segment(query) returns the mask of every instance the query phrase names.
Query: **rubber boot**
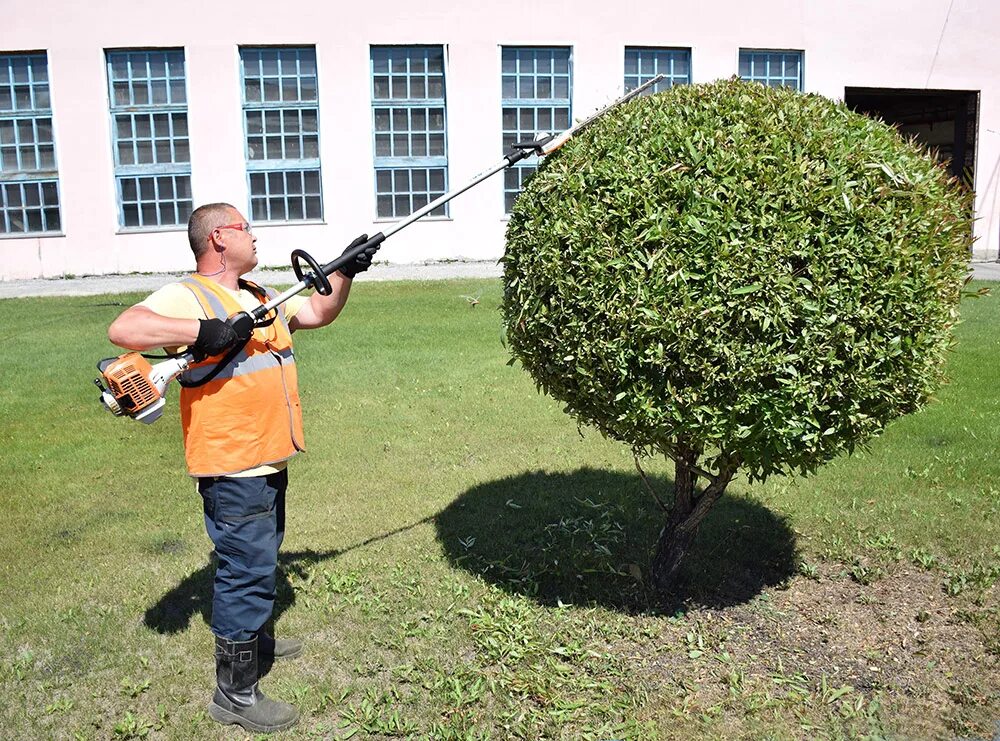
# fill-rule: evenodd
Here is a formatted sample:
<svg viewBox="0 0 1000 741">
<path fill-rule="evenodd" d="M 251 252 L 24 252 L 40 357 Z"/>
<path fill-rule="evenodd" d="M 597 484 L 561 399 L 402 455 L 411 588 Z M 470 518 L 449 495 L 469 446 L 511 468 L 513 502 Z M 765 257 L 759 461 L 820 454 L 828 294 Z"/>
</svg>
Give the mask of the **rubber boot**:
<svg viewBox="0 0 1000 741">
<path fill-rule="evenodd" d="M 296 639 L 275 639 L 266 632 L 262 631 L 258 635 L 259 656 L 263 658 L 284 659 L 295 658 L 301 654 L 303 649 L 303 641 Z"/>
<path fill-rule="evenodd" d="M 217 687 L 209 707 L 209 714 L 212 719 L 223 724 L 237 724 L 247 730 L 259 733 L 269 733 L 287 729 L 297 722 L 299 711 L 290 704 L 272 700 L 258 689 L 258 642 L 256 638 L 249 641 L 237 642 L 216 637 L 215 650 L 217 681 Z"/>
</svg>

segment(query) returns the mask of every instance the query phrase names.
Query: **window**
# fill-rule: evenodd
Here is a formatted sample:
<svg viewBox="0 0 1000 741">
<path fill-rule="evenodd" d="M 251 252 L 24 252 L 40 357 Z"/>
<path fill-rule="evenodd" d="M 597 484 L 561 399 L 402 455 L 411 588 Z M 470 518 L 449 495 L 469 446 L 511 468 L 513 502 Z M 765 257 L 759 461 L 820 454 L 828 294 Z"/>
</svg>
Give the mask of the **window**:
<svg viewBox="0 0 1000 741">
<path fill-rule="evenodd" d="M 0 55 L 0 209 L 0 235 L 59 233 L 61 229 L 58 188 L 58 175 L 55 153 L 46 53 L 19 53 Z"/>
<path fill-rule="evenodd" d="M 803 90 L 803 51 L 777 51 L 741 49 L 739 57 L 739 76 L 744 79 L 758 82 L 773 87 L 789 87 L 795 90 Z"/>
<path fill-rule="evenodd" d="M 534 139 L 538 133 L 558 133 L 570 127 L 571 118 L 571 95 L 572 89 L 570 48 L 503 47 L 501 53 L 503 150 L 505 154 L 515 142 Z M 523 161 L 505 170 L 504 192 L 505 212 L 509 214 L 525 180 L 537 168 L 537 164 L 527 164 Z"/>
<path fill-rule="evenodd" d="M 315 47 L 284 48 L 244 48 L 240 50 L 243 85 L 243 105 L 251 218 L 256 221 L 322 220 L 323 216 L 320 169 L 318 87 Z"/>
<path fill-rule="evenodd" d="M 124 229 L 147 229 L 185 224 L 192 210 L 191 177 L 184 61 L 183 49 L 109 51 L 106 55 L 112 128 L 112 142 L 120 226 Z"/>
<path fill-rule="evenodd" d="M 679 84 L 687 84 L 691 82 L 690 69 L 691 53 L 689 49 L 676 49 L 633 47 L 626 47 L 624 66 L 624 86 L 626 93 L 660 74 L 664 74 L 666 79 L 656 84 L 650 92 L 659 92 Z"/>
<path fill-rule="evenodd" d="M 403 218 L 446 193 L 447 186 L 446 95 L 445 90 L 444 51 L 442 46 L 372 46 L 371 51 L 371 66 L 376 205 L 376 213 L 379 218 Z M 447 204 L 432 211 L 430 216 L 447 216 Z"/>
</svg>

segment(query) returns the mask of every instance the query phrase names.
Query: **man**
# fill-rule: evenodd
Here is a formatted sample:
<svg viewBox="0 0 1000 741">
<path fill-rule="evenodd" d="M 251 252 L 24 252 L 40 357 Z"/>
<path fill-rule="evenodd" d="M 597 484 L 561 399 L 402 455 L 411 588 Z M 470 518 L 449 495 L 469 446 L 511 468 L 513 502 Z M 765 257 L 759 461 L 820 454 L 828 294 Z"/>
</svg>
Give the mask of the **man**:
<svg viewBox="0 0 1000 741">
<path fill-rule="evenodd" d="M 217 202 L 196 208 L 189 219 L 188 236 L 196 261 L 196 274 L 164 287 L 120 315 L 107 330 L 110 341 L 129 350 L 188 347 L 199 361 L 181 376 L 180 408 L 187 465 L 202 497 L 206 528 L 217 553 L 211 629 L 215 636 L 217 687 L 209 707 L 210 717 L 224 724 L 235 723 L 254 732 L 280 731 L 296 723 L 298 711 L 289 704 L 268 699 L 258 688 L 258 657 L 289 658 L 301 653 L 302 641 L 276 640 L 265 631 L 275 600 L 277 554 L 283 538 L 287 459 L 305 448 L 291 332 L 328 326 L 344 308 L 354 275 L 367 269 L 378 247 L 370 247 L 330 277 L 331 295 L 294 296 L 276 309 L 274 323 L 255 329 L 244 345 L 226 318 L 242 311 L 250 312 L 278 294 L 241 279 L 257 265 L 255 241 L 249 223 L 234 206 Z M 220 373 L 210 375 L 223 362 Z"/>
</svg>

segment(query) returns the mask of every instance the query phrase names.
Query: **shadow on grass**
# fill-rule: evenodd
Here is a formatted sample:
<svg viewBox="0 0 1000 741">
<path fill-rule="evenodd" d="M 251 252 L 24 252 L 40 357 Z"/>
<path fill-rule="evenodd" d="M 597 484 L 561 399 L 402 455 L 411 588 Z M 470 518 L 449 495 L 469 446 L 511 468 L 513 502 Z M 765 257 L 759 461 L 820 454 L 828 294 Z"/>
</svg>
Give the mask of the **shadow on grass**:
<svg viewBox="0 0 1000 741">
<path fill-rule="evenodd" d="M 626 612 L 679 611 L 688 606 L 723 607 L 747 602 L 768 586 L 779 584 L 796 571 L 795 537 L 785 519 L 752 500 L 726 494 L 707 516 L 685 561 L 675 592 L 662 600 L 650 590 L 647 569 L 656 539 L 666 516 L 645 489 L 638 476 L 582 468 L 570 474 L 534 472 L 483 484 L 464 493 L 435 517 L 439 539 L 450 562 L 508 591 L 525 595 L 547 606 L 562 603 L 598 605 Z M 650 481 L 666 504 L 672 499 L 672 480 L 654 477 Z"/>
<path fill-rule="evenodd" d="M 156 603 L 145 612 L 143 621 L 146 626 L 162 634 L 171 634 L 186 630 L 194 614 L 200 614 L 206 626 L 210 626 L 211 619 L 213 584 L 216 565 L 215 552 L 210 550 L 206 565 L 187 576 L 175 587 L 162 596 Z M 304 576 L 309 566 L 340 555 L 344 550 L 317 551 L 305 550 L 279 554 L 275 602 L 271 619 L 265 628 L 269 633 L 274 634 L 274 626 L 283 612 L 295 602 L 295 594 L 287 576 L 290 572 Z M 273 661 L 267 657 L 260 656 L 258 670 L 261 677 L 270 672 Z"/>
<path fill-rule="evenodd" d="M 143 621 L 148 628 L 162 634 L 174 634 L 187 629 L 193 617 L 198 613 L 206 626 L 210 626 L 214 577 L 216 565 L 214 551 L 210 551 L 205 565 L 187 576 L 176 586 L 163 595 L 157 602 L 145 611 Z M 345 548 L 322 551 L 306 550 L 279 553 L 276 586 L 276 597 L 271 619 L 266 628 L 273 633 L 273 626 L 280 618 L 284 611 L 295 603 L 295 594 L 288 577 L 291 572 L 300 577 L 306 577 L 311 566 L 406 531 L 425 523 L 433 519 L 429 517 L 414 523 L 377 535 Z M 259 670 L 262 677 L 270 670 L 270 663 L 262 658 Z"/>
<path fill-rule="evenodd" d="M 174 634 L 187 629 L 193 616 L 199 614 L 206 625 L 210 625 L 211 619 L 213 584 L 216 565 L 214 551 L 210 551 L 205 565 L 188 575 L 176 586 L 165 594 L 152 606 L 145 611 L 143 622 L 147 627 L 161 634 Z M 279 619 L 282 613 L 295 602 L 295 595 L 288 578 L 289 573 L 304 575 L 311 565 L 336 557 L 346 550 L 317 551 L 309 550 L 280 553 L 278 561 L 277 593 L 271 621 Z"/>
</svg>

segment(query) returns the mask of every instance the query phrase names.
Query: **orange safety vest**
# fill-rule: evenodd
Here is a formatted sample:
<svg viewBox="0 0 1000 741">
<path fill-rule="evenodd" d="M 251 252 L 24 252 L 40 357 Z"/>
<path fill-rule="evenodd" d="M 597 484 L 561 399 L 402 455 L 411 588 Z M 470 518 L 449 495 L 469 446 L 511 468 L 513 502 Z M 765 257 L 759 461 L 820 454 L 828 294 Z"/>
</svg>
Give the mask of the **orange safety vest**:
<svg viewBox="0 0 1000 741">
<path fill-rule="evenodd" d="M 190 388 L 181 386 L 180 405 L 186 461 L 190 475 L 197 477 L 225 476 L 260 466 L 280 463 L 305 449 L 301 410 L 291 336 L 283 304 L 277 308 L 277 318 L 270 326 L 255 328 L 247 344 L 215 378 L 203 385 Z M 227 291 L 216 283 L 197 275 L 192 275 L 180 282 L 197 297 L 208 318 L 226 319 L 244 309 Z M 222 354 L 191 365 L 181 376 L 183 382 L 196 382 L 212 371 Z M 278 293 L 246 282 L 251 287 L 273 299 Z"/>
</svg>

